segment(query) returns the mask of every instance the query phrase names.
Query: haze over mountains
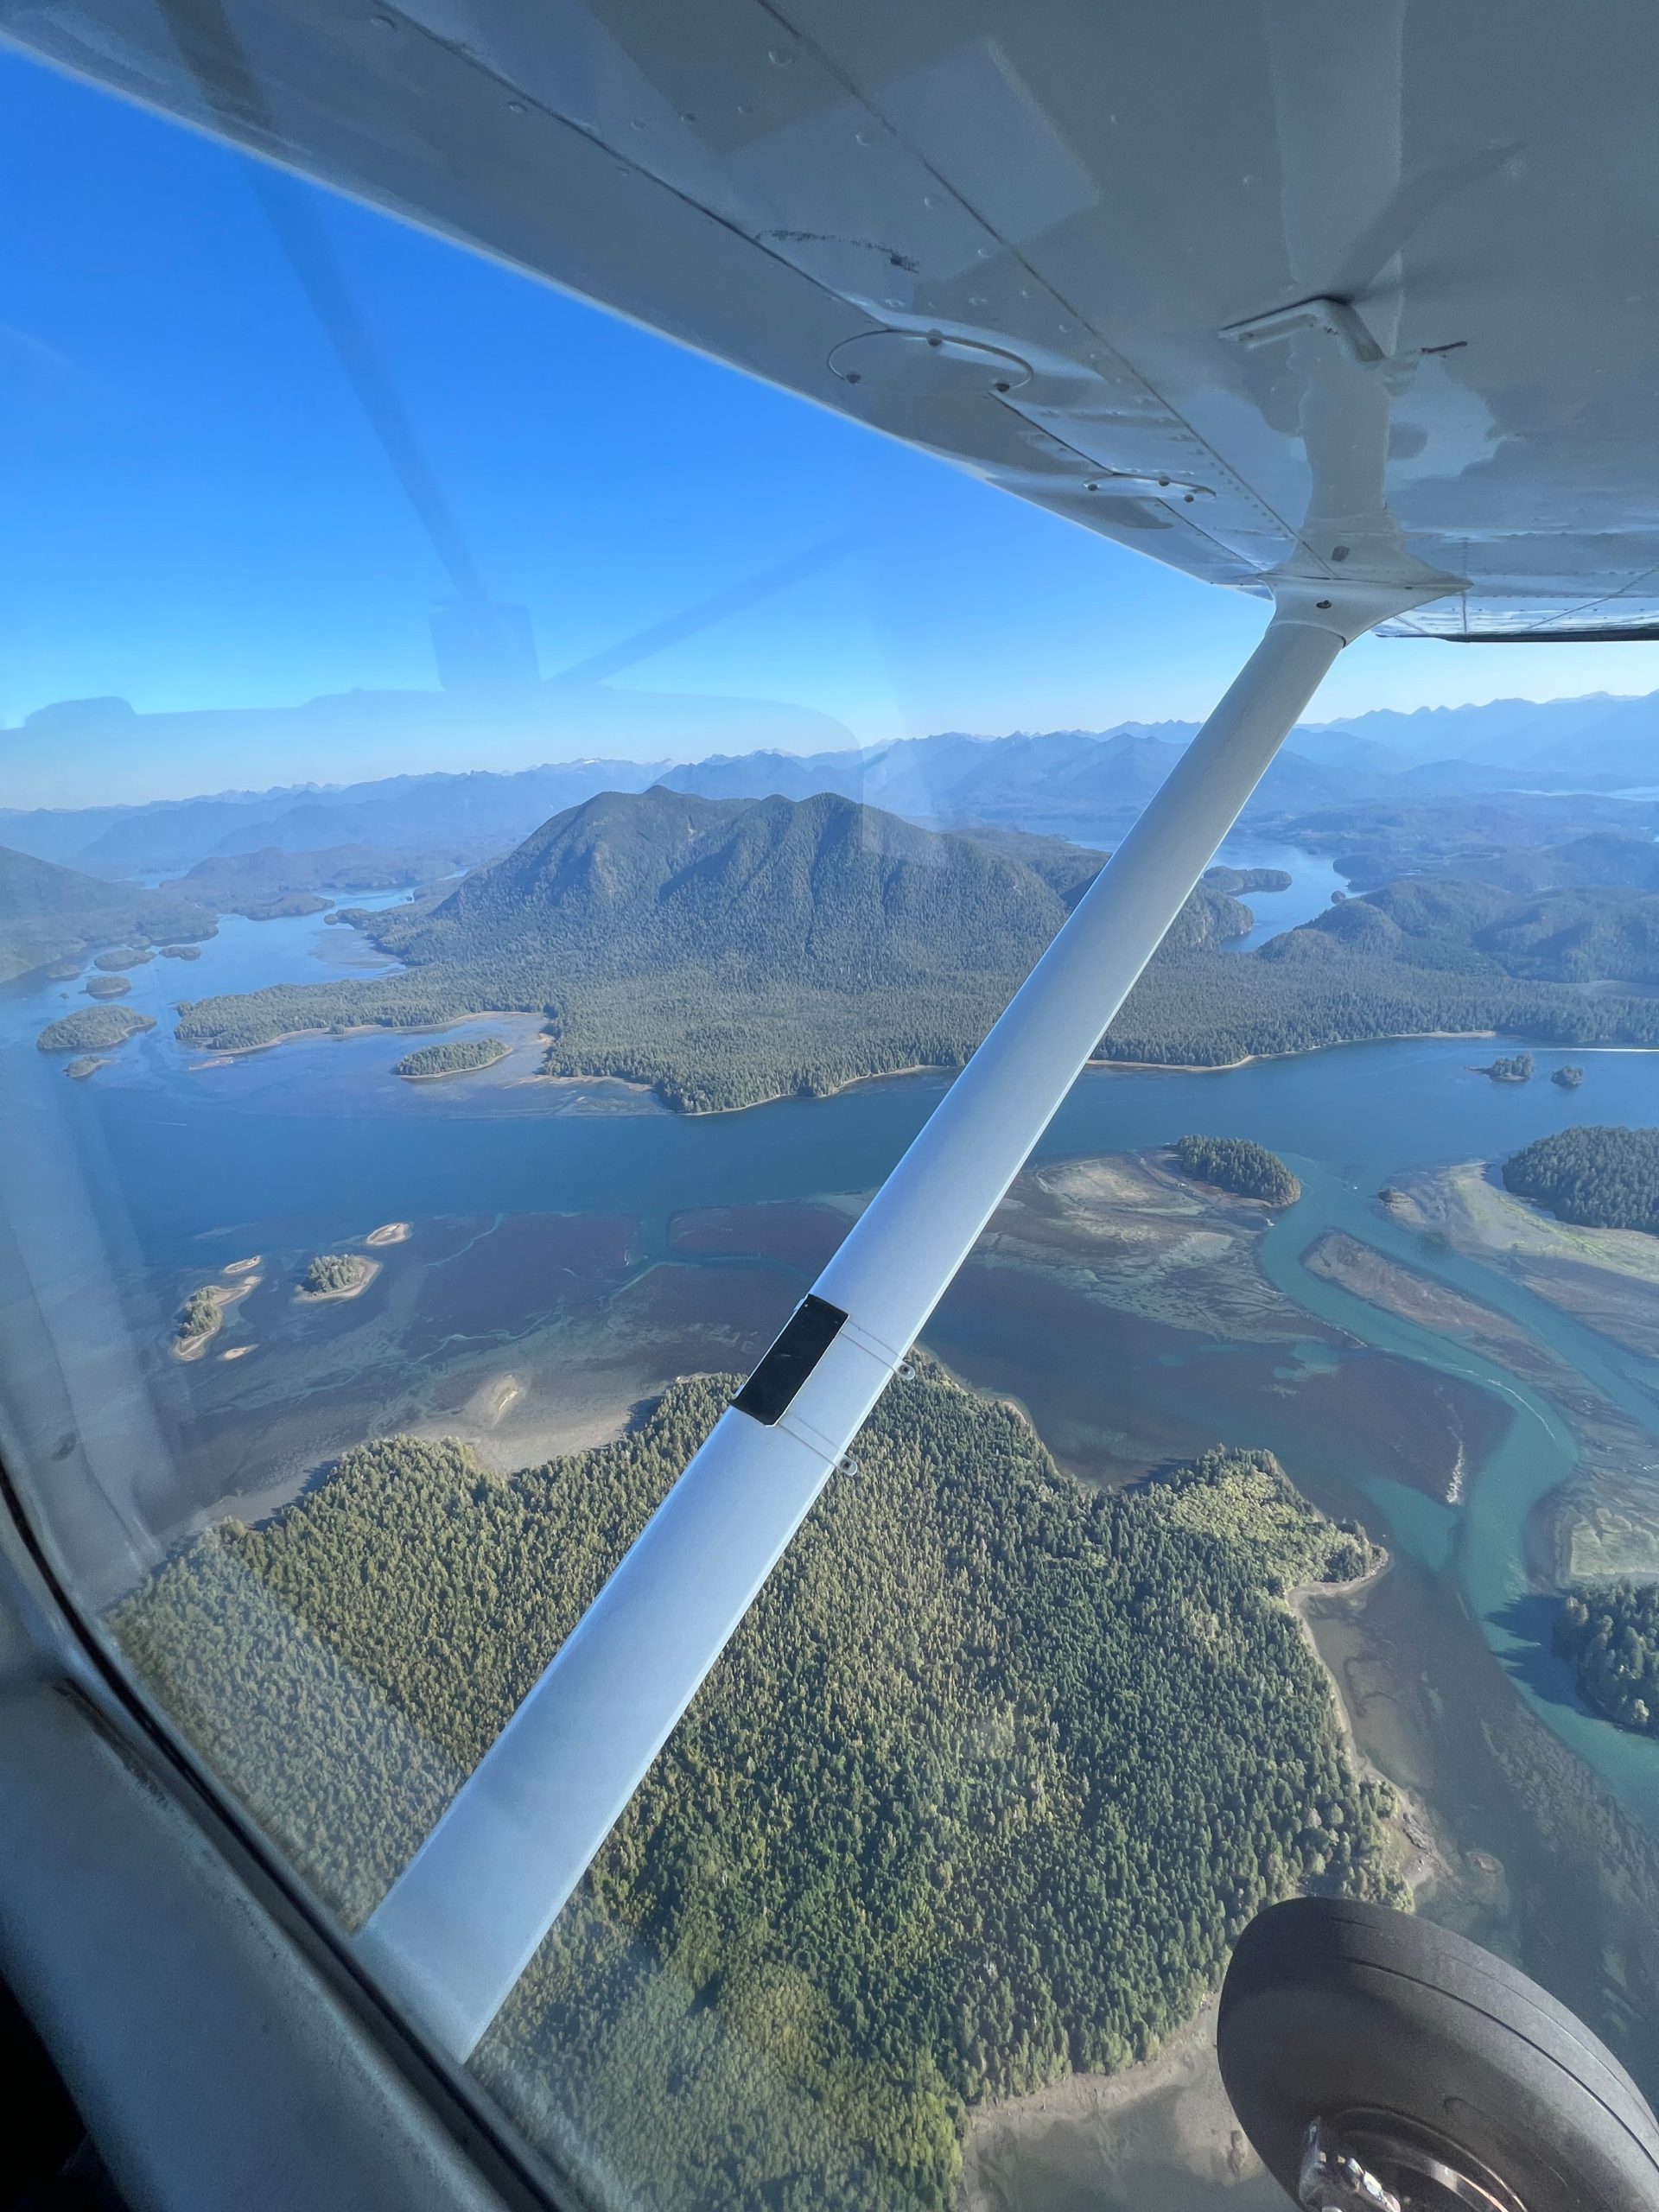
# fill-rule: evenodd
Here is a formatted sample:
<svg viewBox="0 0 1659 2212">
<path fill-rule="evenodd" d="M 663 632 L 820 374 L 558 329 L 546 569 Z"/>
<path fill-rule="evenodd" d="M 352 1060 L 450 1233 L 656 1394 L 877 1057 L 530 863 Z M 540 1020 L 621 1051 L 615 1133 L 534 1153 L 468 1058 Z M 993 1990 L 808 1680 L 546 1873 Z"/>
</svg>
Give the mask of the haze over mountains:
<svg viewBox="0 0 1659 2212">
<path fill-rule="evenodd" d="M 118 808 L 0 810 L 0 844 L 107 878 L 175 875 L 205 860 L 269 850 L 315 853 L 349 846 L 417 852 L 459 868 L 512 848 L 553 815 L 602 791 L 637 791 L 655 785 L 709 798 L 806 798 L 828 791 L 938 827 L 972 820 L 1097 838 L 1120 836 L 1190 740 L 1196 725 L 1175 722 L 986 738 L 949 733 L 856 751 L 717 753 L 694 763 L 594 757 L 512 772 L 398 776 L 327 787 L 289 786 Z M 1296 730 L 1251 804 L 1247 820 L 1257 825 L 1363 804 L 1420 808 L 1478 793 L 1554 790 L 1609 791 L 1659 780 L 1659 695 L 1373 713 Z M 142 755 L 149 719 L 129 712 L 134 749 Z M 43 741 L 70 708 L 45 710 Z M 238 747 L 227 741 L 224 765 L 234 768 Z"/>
</svg>

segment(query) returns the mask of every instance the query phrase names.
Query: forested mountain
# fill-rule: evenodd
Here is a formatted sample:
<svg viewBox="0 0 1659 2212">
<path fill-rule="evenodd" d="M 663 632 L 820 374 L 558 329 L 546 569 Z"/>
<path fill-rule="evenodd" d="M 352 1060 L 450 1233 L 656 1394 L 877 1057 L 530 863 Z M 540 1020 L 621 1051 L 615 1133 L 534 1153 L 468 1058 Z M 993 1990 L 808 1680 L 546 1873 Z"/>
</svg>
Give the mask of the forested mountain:
<svg viewBox="0 0 1659 2212">
<path fill-rule="evenodd" d="M 1618 886 L 1643 892 L 1659 892 L 1659 845 L 1651 836 L 1639 836 L 1605 829 L 1561 842 L 1510 849 L 1466 860 L 1459 868 L 1462 874 L 1516 892 L 1537 892 L 1566 887 Z"/>
<path fill-rule="evenodd" d="M 550 1015 L 550 1072 L 622 1075 L 655 1084 L 671 1103 L 695 1109 L 738 1105 L 783 1092 L 817 1091 L 896 1068 L 957 1064 L 974 1046 L 1098 868 L 1102 855 L 1046 840 L 940 835 L 836 797 L 716 802 L 658 789 L 641 794 L 606 794 L 555 817 L 503 861 L 475 872 L 441 900 L 353 917 L 376 943 L 409 963 L 404 973 L 187 1003 L 178 1029 L 185 1042 L 237 1049 L 298 1030 L 369 1024 L 423 1029 L 471 1012 L 544 1011 Z M 1209 951 L 1249 926 L 1249 911 L 1224 894 L 1201 887 L 1179 921 L 1173 957 Z"/>
<path fill-rule="evenodd" d="M 466 1014 L 523 1011 L 550 1016 L 549 1073 L 620 1076 L 655 1086 L 671 1104 L 695 1110 L 734 1107 L 912 1066 L 958 1065 L 973 1048 L 1094 874 L 1098 854 L 1019 833 L 938 834 L 838 798 L 713 802 L 656 788 L 643 794 L 606 794 L 554 817 L 502 861 L 476 871 L 445 896 L 351 918 L 408 966 L 401 972 L 186 1003 L 177 1033 L 188 1044 L 239 1050 L 304 1029 L 433 1028 Z M 1330 912 L 1243 958 L 1221 948 L 1249 927 L 1249 908 L 1210 886 L 1198 891 L 1101 1047 L 1105 1057 L 1206 1065 L 1354 1039 L 1429 1030 L 1502 1030 L 1558 1043 L 1659 1040 L 1659 1001 L 1597 995 L 1516 976 L 1475 938 L 1524 906 L 1491 886 L 1406 884 Z M 1542 963 L 1538 946 L 1505 941 L 1508 959 Z"/>
<path fill-rule="evenodd" d="M 226 912 L 244 912 L 295 892 L 374 891 L 429 884 L 456 871 L 455 847 L 442 851 L 411 852 L 353 844 L 293 853 L 272 846 L 200 861 L 165 888 Z"/>
<path fill-rule="evenodd" d="M 1518 979 L 1584 983 L 1608 981 L 1659 985 L 1659 896 L 1613 884 L 1521 894 L 1452 875 L 1405 879 L 1341 903 L 1262 949 L 1264 957 L 1278 963 L 1332 957 L 1338 949 L 1448 973 L 1471 975 L 1492 971 Z"/>
<path fill-rule="evenodd" d="M 1272 824 L 1274 835 L 1303 849 L 1329 855 L 1338 872 L 1363 891 L 1406 874 L 1429 871 L 1483 875 L 1517 849 L 1541 849 L 1604 836 L 1611 845 L 1628 841 L 1649 842 L 1659 830 L 1659 803 L 1569 793 L 1520 792 L 1500 796 L 1455 794 L 1436 798 L 1367 798 L 1313 810 L 1286 812 Z M 1584 880 L 1570 874 L 1553 879 L 1541 862 L 1536 880 L 1510 887 L 1545 888 L 1551 881 Z M 1592 880 L 1623 881 L 1620 875 L 1603 875 Z"/>
<path fill-rule="evenodd" d="M 1565 1221 L 1588 1226 L 1639 1230 L 1659 1235 L 1659 1128 L 1586 1126 L 1552 1134 L 1523 1148 L 1505 1161 L 1502 1173 L 1507 1189 L 1541 1204 Z"/>
<path fill-rule="evenodd" d="M 104 945 L 120 943 L 143 944 L 168 940 L 194 941 L 213 936 L 216 925 L 209 906 L 171 887 L 159 893 L 109 882 L 0 847 L 0 982 Z"/>
<path fill-rule="evenodd" d="M 1060 1474 L 1020 1414 L 969 1394 L 926 1361 L 890 1388 L 859 1440 L 859 1471 L 831 1480 L 482 2044 L 474 2067 L 542 2139 L 584 2146 L 611 2186 L 676 2212 L 948 2211 L 971 2106 L 1142 2057 L 1214 1988 L 1233 1938 L 1262 1903 L 1303 1886 L 1402 1901 L 1385 1831 L 1390 1793 L 1352 1772 L 1330 1687 L 1284 1599 L 1291 1585 L 1349 1579 L 1373 1563 L 1369 1544 L 1313 1513 L 1265 1453 L 1216 1452 L 1165 1482 L 1102 1496 Z M 718 1415 L 733 1385 L 705 1378 L 673 1388 L 644 1426 L 607 1446 L 501 1478 L 459 1446 L 392 1438 L 348 1453 L 322 1484 L 257 1530 L 223 1523 L 165 1567 L 114 1617 L 123 1648 L 204 1754 L 349 1924 L 360 1924 L 550 1659 Z"/>
</svg>

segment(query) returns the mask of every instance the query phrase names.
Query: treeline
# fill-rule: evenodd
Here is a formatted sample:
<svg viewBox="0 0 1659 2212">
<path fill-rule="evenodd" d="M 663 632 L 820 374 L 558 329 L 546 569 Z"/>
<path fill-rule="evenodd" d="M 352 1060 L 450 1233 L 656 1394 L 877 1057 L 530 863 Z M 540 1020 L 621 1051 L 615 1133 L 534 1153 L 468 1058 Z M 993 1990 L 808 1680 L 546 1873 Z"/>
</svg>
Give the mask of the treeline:
<svg viewBox="0 0 1659 2212">
<path fill-rule="evenodd" d="M 130 1036 L 155 1028 L 155 1020 L 124 1006 L 98 1005 L 83 1008 L 48 1024 L 37 1036 L 37 1047 L 44 1052 L 84 1052 L 114 1048 L 124 1043 Z"/>
<path fill-rule="evenodd" d="M 1100 855 L 1039 837 L 941 836 L 837 798 L 715 803 L 655 790 L 599 798 L 553 819 L 500 863 L 475 872 L 442 899 L 348 917 L 408 966 L 396 974 L 205 1000 L 184 1006 L 177 1033 L 186 1044 L 238 1050 L 307 1029 L 430 1028 L 483 1013 L 541 1013 L 551 1024 L 548 1072 L 639 1080 L 686 1111 L 735 1108 L 778 1096 L 813 1095 L 912 1065 L 957 1066 L 969 1055 L 1092 878 Z M 1505 1032 L 1554 1044 L 1659 1044 L 1659 1001 L 1586 995 L 1567 983 L 1517 979 L 1477 938 L 1514 923 L 1510 893 L 1474 884 L 1392 885 L 1375 899 L 1353 899 L 1245 957 L 1221 949 L 1249 925 L 1249 912 L 1213 882 L 1196 890 L 1099 1049 L 1103 1058 L 1203 1066 L 1372 1038 L 1428 1032 Z"/>
<path fill-rule="evenodd" d="M 220 1293 L 213 1287 L 204 1287 L 192 1293 L 181 1311 L 177 1330 L 178 1338 L 182 1342 L 209 1335 L 217 1331 L 222 1318 Z"/>
<path fill-rule="evenodd" d="M 334 984 L 275 987 L 250 995 L 200 1001 L 183 1007 L 176 1034 L 188 1045 L 237 1051 L 307 1029 L 430 1029 L 473 1014 L 543 1014 L 552 1029 L 545 1069 L 555 1076 L 615 1076 L 651 1085 L 680 1111 L 723 1110 L 781 1096 L 823 1096 L 851 1082 L 918 1065 L 957 1067 L 981 1041 L 1025 970 L 911 982 L 876 980 L 843 991 L 822 974 L 772 982 L 683 963 L 659 974 L 593 985 L 563 982 L 542 963 L 525 958 L 495 964 L 432 967 Z M 1345 954 L 1306 964 L 1217 952 L 1156 957 L 1103 1039 L 1096 1056 L 1105 1060 L 1204 1066 L 1397 1035 L 1504 1032 L 1566 1047 L 1603 1042 L 1659 1046 L 1659 1001 L 1582 995 L 1569 986 L 1522 983 L 1503 976 L 1465 977 Z"/>
<path fill-rule="evenodd" d="M 1639 1230 L 1659 1235 L 1659 1129 L 1589 1125 L 1545 1136 L 1511 1156 L 1503 1166 L 1503 1183 L 1510 1192 L 1543 1205 L 1564 1221 L 1581 1225 Z"/>
<path fill-rule="evenodd" d="M 1264 957 L 1287 940 L 1278 938 L 1256 953 L 1154 963 L 1145 973 L 1099 1047 L 1102 1058 L 1154 1065 L 1223 1066 L 1249 1058 L 1396 1036 L 1500 1033 L 1564 1047 L 1603 1043 L 1659 1046 L 1659 1000 L 1584 994 L 1567 985 L 1522 982 L 1494 972 L 1463 974 L 1422 968 L 1335 946 L 1314 959 Z"/>
<path fill-rule="evenodd" d="M 417 1050 L 397 1062 L 394 1072 L 405 1077 L 422 1078 L 473 1071 L 487 1067 L 507 1055 L 512 1048 L 509 1040 L 498 1034 L 445 1041 Z"/>
<path fill-rule="evenodd" d="M 1233 1193 L 1282 1207 L 1294 1203 L 1300 1197 L 1300 1182 L 1279 1158 L 1266 1148 L 1248 1140 L 1188 1135 L 1178 1139 L 1169 1148 L 1177 1165 L 1191 1177 Z"/>
<path fill-rule="evenodd" d="M 1020 1414 L 965 1393 L 927 1363 L 891 1389 L 858 1443 L 858 1470 L 833 1478 L 485 2040 L 474 2064 L 501 2101 L 583 2178 L 686 2212 L 832 2212 L 950 2205 L 969 2106 L 1146 2056 L 1214 1988 L 1233 1939 L 1262 1903 L 1307 1885 L 1401 1901 L 1386 1839 L 1389 1793 L 1354 1777 L 1328 1685 L 1283 1598 L 1291 1585 L 1363 1572 L 1371 1548 L 1309 1510 L 1266 1454 L 1215 1452 L 1168 1482 L 1103 1497 L 1060 1475 Z M 733 1385 L 715 1378 L 677 1385 L 635 1433 L 504 1478 L 456 1445 L 396 1438 L 347 1453 L 327 1483 L 257 1530 L 224 1523 L 168 1564 L 114 1616 L 122 1646 L 203 1751 L 348 1924 L 360 1924 L 530 1688 L 717 1417 Z"/>
<path fill-rule="evenodd" d="M 1659 1735 L 1659 1586 L 1622 1580 L 1567 1595 L 1558 1613 L 1554 1637 L 1555 1650 L 1573 1662 L 1578 1688 L 1588 1704 L 1621 1726 L 1638 1732 Z"/>
</svg>

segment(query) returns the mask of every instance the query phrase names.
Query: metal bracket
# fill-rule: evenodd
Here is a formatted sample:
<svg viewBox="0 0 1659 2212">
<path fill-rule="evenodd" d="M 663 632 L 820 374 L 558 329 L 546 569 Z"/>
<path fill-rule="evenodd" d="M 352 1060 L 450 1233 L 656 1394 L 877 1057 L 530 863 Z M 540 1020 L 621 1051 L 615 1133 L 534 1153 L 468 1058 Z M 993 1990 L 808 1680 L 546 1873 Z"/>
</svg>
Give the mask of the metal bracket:
<svg viewBox="0 0 1659 2212">
<path fill-rule="evenodd" d="M 1282 341 L 1303 331 L 1311 332 L 1336 340 L 1356 365 L 1372 365 L 1386 358 L 1383 350 L 1351 302 L 1321 296 L 1223 327 L 1218 334 L 1251 349 Z"/>
</svg>

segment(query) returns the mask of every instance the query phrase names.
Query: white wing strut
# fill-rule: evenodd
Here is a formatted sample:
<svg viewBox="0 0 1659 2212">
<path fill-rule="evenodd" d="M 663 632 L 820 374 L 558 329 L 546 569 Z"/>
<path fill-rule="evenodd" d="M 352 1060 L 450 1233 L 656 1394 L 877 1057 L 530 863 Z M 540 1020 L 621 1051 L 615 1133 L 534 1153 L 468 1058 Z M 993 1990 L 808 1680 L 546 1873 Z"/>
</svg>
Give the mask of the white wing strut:
<svg viewBox="0 0 1659 2212">
<path fill-rule="evenodd" d="M 1254 654 L 830 1262 L 797 1313 L 360 1934 L 359 1955 L 442 2046 L 461 2059 L 471 2053 L 951 1281 L 1344 643 L 1425 593 L 1344 584 L 1281 588 L 1276 613 Z"/>
</svg>

